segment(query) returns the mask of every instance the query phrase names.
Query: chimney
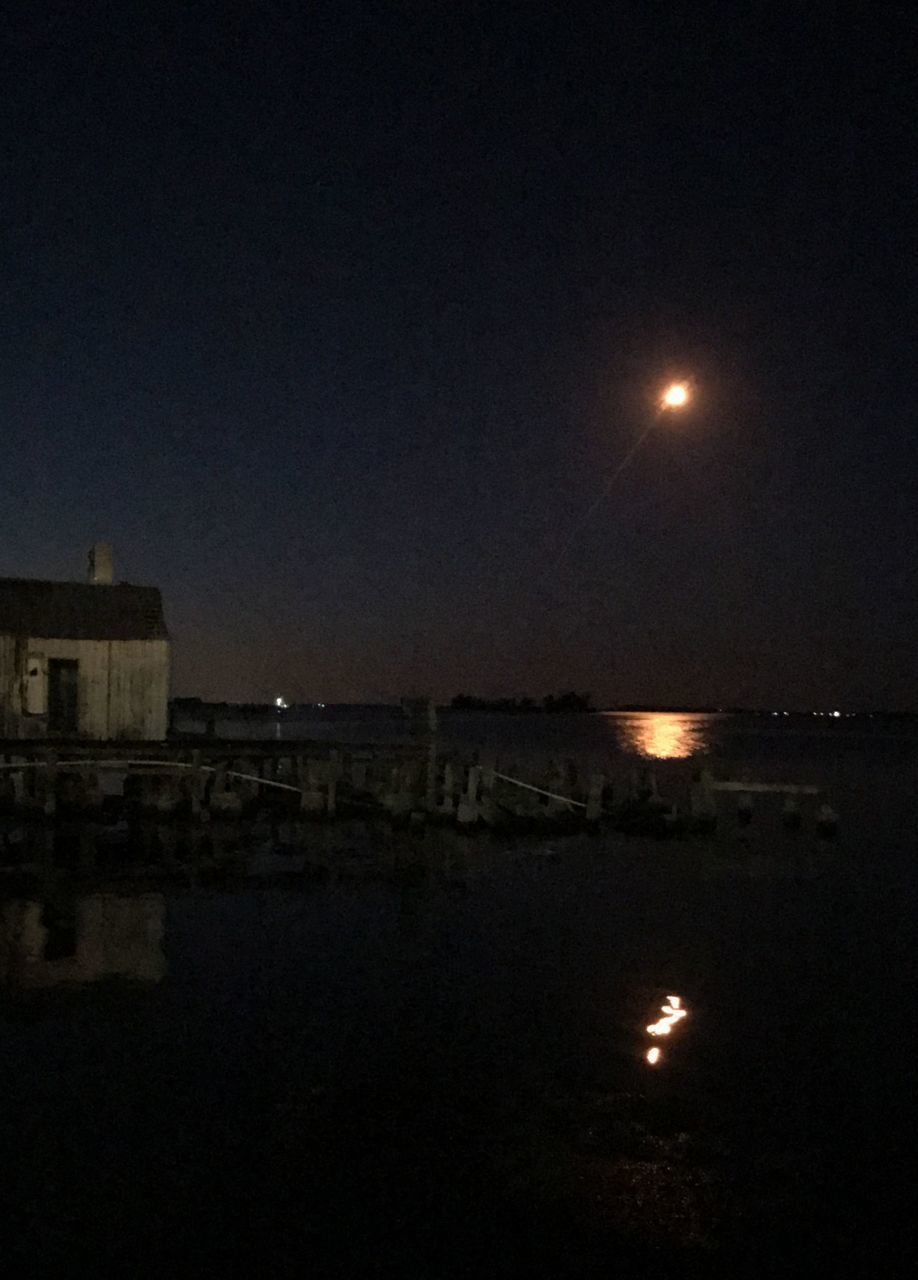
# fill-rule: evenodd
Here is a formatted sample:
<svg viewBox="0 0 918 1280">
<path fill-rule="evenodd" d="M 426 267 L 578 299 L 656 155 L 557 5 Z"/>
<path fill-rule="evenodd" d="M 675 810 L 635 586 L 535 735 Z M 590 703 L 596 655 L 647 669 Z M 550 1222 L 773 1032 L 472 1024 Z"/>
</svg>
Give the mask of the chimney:
<svg viewBox="0 0 918 1280">
<path fill-rule="evenodd" d="M 89 568 L 88 579 L 91 584 L 98 585 L 111 585 L 113 581 L 113 556 L 111 544 L 106 542 L 97 542 L 91 548 L 89 554 Z"/>
</svg>

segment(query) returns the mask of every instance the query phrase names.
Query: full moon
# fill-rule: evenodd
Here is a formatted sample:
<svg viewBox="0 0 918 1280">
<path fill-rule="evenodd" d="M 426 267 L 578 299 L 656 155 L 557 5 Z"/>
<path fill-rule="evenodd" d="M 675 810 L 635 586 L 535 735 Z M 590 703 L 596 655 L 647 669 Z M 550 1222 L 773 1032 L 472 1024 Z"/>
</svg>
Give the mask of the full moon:
<svg viewBox="0 0 918 1280">
<path fill-rule="evenodd" d="M 667 408 L 678 408 L 683 406 L 688 402 L 689 396 L 689 391 L 686 383 L 672 383 L 665 391 L 662 398 L 663 406 Z"/>
</svg>

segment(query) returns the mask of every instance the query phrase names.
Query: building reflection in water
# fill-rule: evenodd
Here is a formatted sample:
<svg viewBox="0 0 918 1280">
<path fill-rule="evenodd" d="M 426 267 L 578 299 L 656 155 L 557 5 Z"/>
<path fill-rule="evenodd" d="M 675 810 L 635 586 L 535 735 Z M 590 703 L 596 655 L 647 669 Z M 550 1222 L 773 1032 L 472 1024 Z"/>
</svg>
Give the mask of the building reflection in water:
<svg viewBox="0 0 918 1280">
<path fill-rule="evenodd" d="M 69 905 L 25 898 L 13 898 L 0 902 L 0 985 L 15 989 L 40 989 L 64 984 L 93 982 L 103 978 L 123 978 L 157 983 L 167 971 L 163 945 L 165 901 L 161 893 L 145 893 L 132 896 L 110 893 L 96 893 L 74 898 Z"/>
<path fill-rule="evenodd" d="M 499 860 L 498 851 L 469 859 L 467 837 L 448 830 L 430 831 L 428 841 L 391 842 L 391 828 L 357 820 L 338 828 L 286 822 L 256 833 L 235 822 L 183 829 L 167 824 L 147 824 L 121 832 L 78 823 L 56 829 L 24 823 L 0 835 L 9 888 L 0 874 L 0 990 L 25 991 L 111 979 L 159 982 L 168 970 L 164 952 L 165 896 L 149 888 L 158 876 L 174 891 L 192 892 L 215 885 L 232 893 L 283 878 L 304 888 L 378 875 L 413 888 L 430 880 L 457 891 L 465 889 L 473 875 L 486 874 L 490 856 Z M 133 867 L 140 883 L 131 891 L 129 880 Z M 115 866 L 117 879 L 113 885 L 109 872 Z"/>
<path fill-rule="evenodd" d="M 626 753 L 652 759 L 684 759 L 709 750 L 714 740 L 717 724 L 722 718 L 718 713 L 678 712 L 608 713 L 608 719 L 614 730 L 621 748 Z"/>
</svg>

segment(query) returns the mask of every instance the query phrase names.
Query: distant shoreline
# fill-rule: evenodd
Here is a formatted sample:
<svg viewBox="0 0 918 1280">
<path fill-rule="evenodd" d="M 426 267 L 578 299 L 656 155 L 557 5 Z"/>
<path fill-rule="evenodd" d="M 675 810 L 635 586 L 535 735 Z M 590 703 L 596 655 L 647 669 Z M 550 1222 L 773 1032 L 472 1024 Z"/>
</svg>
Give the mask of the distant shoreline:
<svg viewBox="0 0 918 1280">
<path fill-rule="evenodd" d="M 644 704 L 621 704 L 598 708 L 564 709 L 547 710 L 540 706 L 521 708 L 482 705 L 473 708 L 455 707 L 445 703 L 436 707 L 439 715 L 502 715 L 516 718 L 537 715 L 669 714 L 674 715 L 738 715 L 754 717 L 834 718 L 833 711 L 815 710 L 776 710 L 763 708 Z M 339 712 L 386 712 L 399 715 L 401 708 L 397 703 L 322 703 L 311 702 L 293 703 L 282 709 L 271 703 L 241 703 L 212 701 L 181 696 L 170 701 L 170 710 L 174 716 L 181 716 L 258 719 L 274 716 L 292 718 L 305 713 L 313 713 L 330 720 Z M 840 719 L 859 719 L 918 720 L 918 711 L 874 711 L 842 711 Z"/>
</svg>

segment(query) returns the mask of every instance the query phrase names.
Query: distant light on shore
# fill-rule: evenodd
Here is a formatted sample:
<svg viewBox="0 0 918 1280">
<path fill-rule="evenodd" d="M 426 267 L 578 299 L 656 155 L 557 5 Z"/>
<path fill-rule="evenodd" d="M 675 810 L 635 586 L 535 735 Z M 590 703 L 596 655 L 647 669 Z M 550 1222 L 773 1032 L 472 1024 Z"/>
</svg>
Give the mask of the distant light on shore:
<svg viewBox="0 0 918 1280">
<path fill-rule="evenodd" d="M 657 1046 L 653 1046 L 647 1050 L 646 1057 L 646 1061 L 651 1065 L 656 1065 L 660 1060 L 662 1056 L 662 1050 Z"/>
</svg>

